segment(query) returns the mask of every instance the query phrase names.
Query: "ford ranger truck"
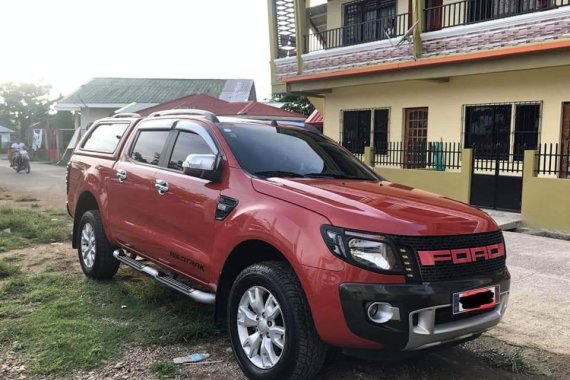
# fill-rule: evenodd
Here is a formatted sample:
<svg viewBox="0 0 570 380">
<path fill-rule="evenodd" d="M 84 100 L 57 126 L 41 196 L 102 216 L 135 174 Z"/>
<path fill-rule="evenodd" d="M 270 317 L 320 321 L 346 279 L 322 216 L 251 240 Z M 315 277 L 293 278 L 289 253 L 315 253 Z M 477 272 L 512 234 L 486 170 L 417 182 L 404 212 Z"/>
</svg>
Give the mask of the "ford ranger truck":
<svg viewBox="0 0 570 380">
<path fill-rule="evenodd" d="M 122 262 L 197 301 L 214 305 L 216 319 L 225 321 L 236 360 L 245 374 L 251 379 L 310 379 L 321 369 L 328 346 L 361 352 L 409 352 L 470 340 L 498 324 L 507 306 L 510 282 L 503 235 L 489 215 L 466 204 L 383 179 L 337 143 L 323 135 L 305 129 L 245 120 L 224 119 L 203 111 L 191 110 L 160 111 L 144 118 L 131 114 L 96 121 L 76 146 L 68 167 L 68 211 L 74 219 L 73 242 L 84 274 L 92 279 L 111 279 Z"/>
</svg>

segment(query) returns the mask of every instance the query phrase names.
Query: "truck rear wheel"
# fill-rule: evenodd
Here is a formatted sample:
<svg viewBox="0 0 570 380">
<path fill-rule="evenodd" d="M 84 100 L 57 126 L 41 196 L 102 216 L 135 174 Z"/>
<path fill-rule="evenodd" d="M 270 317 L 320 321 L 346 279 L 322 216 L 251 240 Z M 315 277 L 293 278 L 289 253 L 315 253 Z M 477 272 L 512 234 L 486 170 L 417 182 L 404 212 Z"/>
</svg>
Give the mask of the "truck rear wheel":
<svg viewBox="0 0 570 380">
<path fill-rule="evenodd" d="M 315 329 L 310 311 L 302 288 L 294 272 L 285 262 L 263 262 L 244 269 L 237 277 L 230 292 L 228 307 L 228 328 L 234 354 L 243 372 L 251 379 L 310 379 L 318 373 L 325 359 L 327 347 L 320 339 Z"/>
<path fill-rule="evenodd" d="M 78 244 L 78 252 L 80 264 L 84 274 L 88 277 L 96 279 L 110 279 L 115 275 L 119 268 L 120 262 L 113 257 L 112 253 L 115 248 L 108 241 L 104 232 L 99 211 L 95 210 L 91 210 L 84 213 L 81 218 L 79 225 Z"/>
</svg>

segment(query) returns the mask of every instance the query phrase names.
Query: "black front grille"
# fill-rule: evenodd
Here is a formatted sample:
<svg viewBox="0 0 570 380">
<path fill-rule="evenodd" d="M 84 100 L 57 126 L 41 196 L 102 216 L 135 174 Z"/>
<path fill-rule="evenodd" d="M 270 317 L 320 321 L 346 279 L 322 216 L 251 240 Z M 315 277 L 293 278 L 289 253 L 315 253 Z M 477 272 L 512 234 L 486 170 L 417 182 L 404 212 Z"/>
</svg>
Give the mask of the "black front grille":
<svg viewBox="0 0 570 380">
<path fill-rule="evenodd" d="M 438 262 L 433 266 L 420 266 L 421 277 L 424 282 L 432 282 L 456 280 L 460 279 L 484 276 L 496 273 L 503 269 L 506 263 L 506 257 L 504 256 L 494 259 L 461 264 L 454 264 L 451 262 Z"/>
<path fill-rule="evenodd" d="M 439 250 L 452 249 L 469 248 L 487 246 L 503 242 L 502 232 L 500 230 L 495 232 L 463 235 L 437 236 L 394 236 L 393 238 L 396 240 L 397 244 L 411 247 L 416 250 Z"/>
<path fill-rule="evenodd" d="M 439 236 L 392 236 L 392 238 L 400 248 L 400 250 L 413 251 L 412 271 L 419 274 L 419 278 L 424 282 L 433 282 L 448 281 L 469 278 L 484 276 L 496 273 L 505 268 L 506 262 L 506 255 L 494 259 L 484 260 L 461 264 L 454 264 L 450 261 L 438 261 L 434 266 L 423 266 L 419 265 L 419 259 L 417 255 L 417 251 L 429 250 L 430 251 L 482 247 L 504 242 L 501 230 L 496 232 L 465 235 Z M 408 277 L 408 282 L 417 282 L 417 278 Z"/>
</svg>

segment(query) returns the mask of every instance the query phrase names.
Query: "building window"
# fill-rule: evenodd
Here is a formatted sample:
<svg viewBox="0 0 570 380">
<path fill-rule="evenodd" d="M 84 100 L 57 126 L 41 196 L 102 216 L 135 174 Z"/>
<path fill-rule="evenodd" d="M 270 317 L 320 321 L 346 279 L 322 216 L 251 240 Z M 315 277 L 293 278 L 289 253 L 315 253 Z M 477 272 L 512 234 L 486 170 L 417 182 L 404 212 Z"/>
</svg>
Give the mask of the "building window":
<svg viewBox="0 0 570 380">
<path fill-rule="evenodd" d="M 343 118 L 342 136 L 341 137 L 342 145 L 354 154 L 364 154 L 364 147 L 370 145 L 371 127 L 371 110 L 359 110 L 357 111 L 344 111 Z"/>
<path fill-rule="evenodd" d="M 396 0 L 365 0 L 363 1 L 356 1 L 344 5 L 344 38 L 345 44 L 351 44 L 378 40 L 384 38 L 384 33 L 389 29 L 394 27 L 396 11 Z"/>
<path fill-rule="evenodd" d="M 540 118 L 540 104 L 518 104 L 516 107 L 515 126 L 514 135 L 514 160 L 523 160 L 524 156 L 524 150 L 536 149 L 538 145 L 538 141 Z"/>
<path fill-rule="evenodd" d="M 371 109 L 365 110 L 343 111 L 343 119 L 341 135 L 341 141 L 343 146 L 353 153 L 358 155 L 364 153 L 364 147 L 374 145 L 376 154 L 386 154 L 387 150 L 388 140 L 389 109 Z M 371 142 L 371 135 L 373 135 L 373 142 Z"/>
<path fill-rule="evenodd" d="M 475 148 L 475 158 L 480 159 L 487 158 L 491 155 L 499 154 L 502 159 L 508 159 L 510 147 L 510 130 L 512 105 L 495 105 L 467 106 L 465 114 L 465 146 L 471 148 Z"/>
<path fill-rule="evenodd" d="M 374 112 L 374 146 L 376 154 L 386 155 L 388 146 L 388 133 L 389 109 L 375 109 Z"/>
<path fill-rule="evenodd" d="M 515 161 L 523 160 L 524 149 L 536 149 L 539 139 L 540 111 L 541 105 L 537 103 L 522 103 L 518 104 L 497 104 L 465 106 L 465 131 L 464 146 L 475 150 L 475 159 L 489 159 L 498 158 L 502 160 L 508 160 L 511 152 Z"/>
</svg>

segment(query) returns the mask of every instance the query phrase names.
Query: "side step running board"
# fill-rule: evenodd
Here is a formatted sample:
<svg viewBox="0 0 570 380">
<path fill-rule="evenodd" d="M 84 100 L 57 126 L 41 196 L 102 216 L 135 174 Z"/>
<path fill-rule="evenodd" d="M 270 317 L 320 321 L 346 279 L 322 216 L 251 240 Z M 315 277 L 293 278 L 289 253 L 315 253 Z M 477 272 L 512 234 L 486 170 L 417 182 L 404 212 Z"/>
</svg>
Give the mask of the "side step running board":
<svg viewBox="0 0 570 380">
<path fill-rule="evenodd" d="M 189 286 L 170 277 L 159 271 L 153 267 L 144 264 L 130 257 L 126 256 L 122 250 L 118 249 L 113 252 L 113 255 L 116 259 L 138 271 L 142 272 L 150 276 L 167 286 L 182 293 L 194 300 L 201 303 L 210 304 L 214 304 L 215 300 L 215 294 L 194 289 Z"/>
</svg>

